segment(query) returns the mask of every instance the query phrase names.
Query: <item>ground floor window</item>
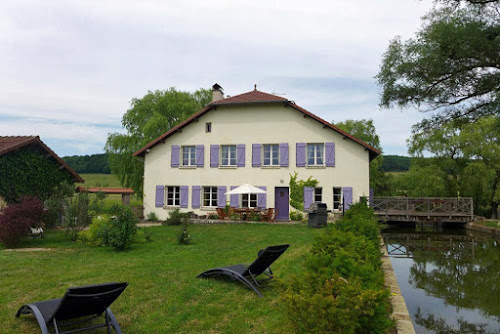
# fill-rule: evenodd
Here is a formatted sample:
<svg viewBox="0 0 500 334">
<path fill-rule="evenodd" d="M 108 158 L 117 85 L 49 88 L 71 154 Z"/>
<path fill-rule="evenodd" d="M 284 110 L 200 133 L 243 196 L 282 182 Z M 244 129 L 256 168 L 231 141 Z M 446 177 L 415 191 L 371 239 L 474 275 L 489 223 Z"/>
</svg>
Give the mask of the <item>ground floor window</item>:
<svg viewBox="0 0 500 334">
<path fill-rule="evenodd" d="M 322 188 L 320 187 L 316 188 L 315 187 L 314 196 L 314 201 L 317 202 L 322 202 Z"/>
<path fill-rule="evenodd" d="M 170 206 L 179 206 L 180 204 L 180 187 L 178 186 L 168 186 L 166 187 L 167 191 L 167 205 Z"/>
<path fill-rule="evenodd" d="M 247 208 L 253 208 L 257 207 L 257 194 L 243 194 L 242 197 L 242 207 Z"/>
<path fill-rule="evenodd" d="M 208 207 L 217 207 L 217 187 L 203 187 L 203 206 Z"/>
<path fill-rule="evenodd" d="M 334 187 L 333 190 L 333 209 L 336 210 L 340 210 L 342 205 L 342 188 L 338 187 Z"/>
</svg>

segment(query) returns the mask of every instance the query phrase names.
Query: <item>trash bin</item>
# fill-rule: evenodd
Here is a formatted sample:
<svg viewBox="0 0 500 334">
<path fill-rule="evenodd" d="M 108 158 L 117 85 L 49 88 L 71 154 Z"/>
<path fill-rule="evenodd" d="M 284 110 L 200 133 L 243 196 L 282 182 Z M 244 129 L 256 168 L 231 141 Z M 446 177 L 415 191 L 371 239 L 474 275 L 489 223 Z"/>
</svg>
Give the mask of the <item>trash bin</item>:
<svg viewBox="0 0 500 334">
<path fill-rule="evenodd" d="M 327 225 L 327 220 L 328 212 L 326 203 L 321 203 L 317 202 L 311 204 L 308 211 L 309 213 L 308 226 L 311 227 L 317 228 L 326 227 Z"/>
</svg>

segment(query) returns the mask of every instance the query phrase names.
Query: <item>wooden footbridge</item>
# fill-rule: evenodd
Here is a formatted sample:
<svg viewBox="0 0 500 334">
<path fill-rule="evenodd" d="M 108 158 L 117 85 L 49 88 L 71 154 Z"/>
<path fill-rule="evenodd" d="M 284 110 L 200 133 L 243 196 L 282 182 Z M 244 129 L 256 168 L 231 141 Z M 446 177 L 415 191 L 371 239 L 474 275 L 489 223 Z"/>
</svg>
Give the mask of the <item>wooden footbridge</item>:
<svg viewBox="0 0 500 334">
<path fill-rule="evenodd" d="M 466 198 L 437 198 L 425 197 L 421 198 L 399 197 L 373 197 L 369 199 L 370 205 L 374 210 L 380 221 L 385 222 L 407 222 L 430 223 L 439 223 L 443 222 L 450 223 L 466 223 L 472 221 L 474 217 L 473 210 L 473 199 L 468 197 Z"/>
</svg>

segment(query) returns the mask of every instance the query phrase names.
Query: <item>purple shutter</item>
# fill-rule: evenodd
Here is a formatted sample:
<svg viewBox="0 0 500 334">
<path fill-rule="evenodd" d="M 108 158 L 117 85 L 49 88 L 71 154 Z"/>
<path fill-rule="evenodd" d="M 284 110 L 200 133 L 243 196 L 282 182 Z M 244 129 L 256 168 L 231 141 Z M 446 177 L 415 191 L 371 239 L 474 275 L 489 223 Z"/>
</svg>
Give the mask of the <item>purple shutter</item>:
<svg viewBox="0 0 500 334">
<path fill-rule="evenodd" d="M 305 167 L 306 163 L 306 144 L 304 143 L 297 143 L 296 146 L 296 166 L 299 167 Z"/>
<path fill-rule="evenodd" d="M 326 144 L 325 142 L 326 160 L 326 166 L 329 167 L 335 167 L 335 143 L 331 142 L 327 142 Z"/>
<path fill-rule="evenodd" d="M 260 208 L 264 208 L 264 210 L 267 206 L 267 202 L 266 204 L 267 198 L 267 194 L 265 193 L 263 194 L 257 194 L 257 207 Z M 259 186 L 258 188 L 262 189 L 263 190 L 267 191 L 267 190 L 266 186 Z"/>
<path fill-rule="evenodd" d="M 255 167 L 260 167 L 261 165 L 261 149 L 262 145 L 260 144 L 252 144 L 252 166 Z"/>
<path fill-rule="evenodd" d="M 289 156 L 288 143 L 280 143 L 279 146 L 280 164 L 280 166 L 286 167 L 289 163 Z"/>
<path fill-rule="evenodd" d="M 192 186 L 192 208 L 200 208 L 200 201 L 201 195 L 200 197 L 201 186 Z"/>
<path fill-rule="evenodd" d="M 172 145 L 171 152 L 171 167 L 179 167 L 180 150 L 180 146 L 176 145 Z"/>
<path fill-rule="evenodd" d="M 158 207 L 163 207 L 164 203 L 164 194 L 165 196 L 164 186 L 160 185 L 157 185 L 156 187 L 156 191 L 155 206 Z"/>
<path fill-rule="evenodd" d="M 374 190 L 375 189 L 371 188 L 369 190 L 369 206 L 372 207 L 373 207 L 373 203 L 375 202 L 373 202 L 374 196 Z"/>
<path fill-rule="evenodd" d="M 245 144 L 240 144 L 236 146 L 237 160 L 237 167 L 245 167 Z"/>
<path fill-rule="evenodd" d="M 304 187 L 304 209 L 307 210 L 313 202 L 314 188 L 312 187 Z"/>
<path fill-rule="evenodd" d="M 219 145 L 210 145 L 210 167 L 218 167 L 219 163 Z"/>
<path fill-rule="evenodd" d="M 343 187 L 343 197 L 344 207 L 344 211 L 349 209 L 351 204 L 352 204 L 353 198 L 353 191 L 352 187 Z"/>
<path fill-rule="evenodd" d="M 226 194 L 225 196 L 226 190 L 226 186 L 220 186 L 218 187 L 217 200 L 217 206 L 220 208 L 224 208 L 226 205 Z"/>
<path fill-rule="evenodd" d="M 197 167 L 203 167 L 204 165 L 204 145 L 196 145 L 195 148 L 195 162 Z"/>
<path fill-rule="evenodd" d="M 187 208 L 188 206 L 188 186 L 180 186 L 180 207 L 183 208 Z"/>
<path fill-rule="evenodd" d="M 239 206 L 239 195 L 237 194 L 234 194 L 230 195 L 230 206 L 233 208 L 238 208 Z M 230 189 L 232 190 L 238 187 L 236 186 L 231 186 Z"/>
</svg>

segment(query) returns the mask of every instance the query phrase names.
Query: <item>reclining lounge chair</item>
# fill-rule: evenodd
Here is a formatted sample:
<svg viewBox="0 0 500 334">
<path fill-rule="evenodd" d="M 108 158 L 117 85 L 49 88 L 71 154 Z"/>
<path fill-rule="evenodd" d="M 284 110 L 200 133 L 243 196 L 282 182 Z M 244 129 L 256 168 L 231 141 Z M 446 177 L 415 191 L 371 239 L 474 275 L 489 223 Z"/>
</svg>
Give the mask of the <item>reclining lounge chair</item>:
<svg viewBox="0 0 500 334">
<path fill-rule="evenodd" d="M 197 276 L 199 278 L 208 278 L 212 276 L 226 275 L 239 281 L 256 292 L 259 297 L 263 296 L 257 288 L 260 285 L 256 278 L 262 274 L 266 275 L 267 279 L 261 281 L 261 282 L 269 280 L 273 278 L 273 273 L 270 267 L 271 264 L 275 261 L 285 252 L 289 245 L 279 245 L 277 246 L 269 246 L 263 250 L 259 251 L 257 259 L 253 263 L 248 266 L 242 264 L 215 268 L 204 272 Z"/>
<path fill-rule="evenodd" d="M 44 301 L 22 306 L 15 316 L 18 317 L 22 314 L 27 314 L 32 313 L 36 318 L 43 334 L 50 334 L 49 327 L 52 325 L 56 334 L 72 333 L 77 332 L 104 327 L 107 327 L 107 332 L 111 334 L 111 327 L 118 334 L 122 333 L 119 325 L 109 307 L 120 295 L 127 287 L 129 283 L 107 283 L 105 284 L 74 287 L 68 289 L 63 298 Z M 106 320 L 104 324 L 96 324 L 86 327 L 65 331 L 61 331 L 61 327 L 73 326 L 77 324 L 82 324 L 102 315 L 103 313 Z M 76 321 L 68 322 L 66 320 L 81 318 Z"/>
</svg>

